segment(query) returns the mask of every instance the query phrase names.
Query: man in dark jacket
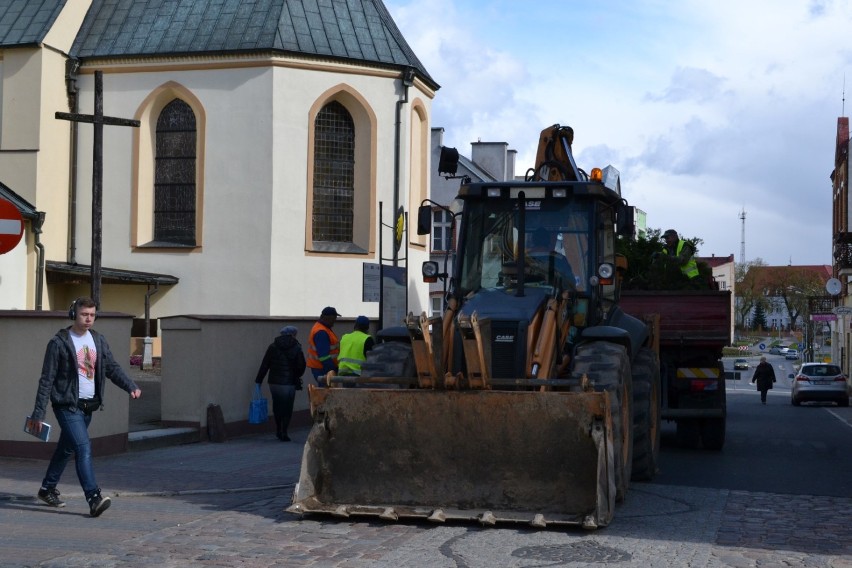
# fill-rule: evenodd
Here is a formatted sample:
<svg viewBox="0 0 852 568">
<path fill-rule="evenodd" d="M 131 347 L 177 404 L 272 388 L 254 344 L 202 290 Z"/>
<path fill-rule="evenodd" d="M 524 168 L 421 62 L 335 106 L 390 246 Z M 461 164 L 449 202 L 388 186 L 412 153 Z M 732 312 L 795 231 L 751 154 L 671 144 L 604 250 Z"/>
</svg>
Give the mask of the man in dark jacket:
<svg viewBox="0 0 852 568">
<path fill-rule="evenodd" d="M 290 441 L 287 431 L 291 420 L 296 390 L 301 390 L 303 386 L 302 377 L 306 368 L 306 361 L 300 343 L 296 340 L 297 330 L 294 326 L 286 326 L 280 330 L 280 334 L 268 347 L 260 366 L 256 379 L 256 385 L 262 384 L 264 377 L 269 373 L 269 386 L 273 404 L 273 413 L 276 424 L 276 437 L 282 441 Z"/>
<path fill-rule="evenodd" d="M 760 358 L 760 362 L 756 368 L 751 382 L 752 384 L 757 383 L 757 388 L 761 394 L 761 400 L 762 404 L 766 404 L 767 396 L 767 391 L 773 388 L 772 384 L 776 381 L 774 370 L 772 366 L 766 360 L 766 356 Z"/>
<path fill-rule="evenodd" d="M 42 430 L 48 399 L 52 405 L 54 414 L 61 429 L 61 434 L 37 497 L 50 506 L 62 507 L 66 504 L 59 498 L 58 483 L 71 454 L 75 454 L 76 472 L 93 517 L 97 517 L 110 506 L 110 498 L 102 496 L 93 471 L 90 439 L 87 431 L 94 410 L 102 408 L 106 377 L 129 394 L 134 399 L 141 397 L 141 391 L 114 359 L 105 337 L 91 329 L 96 316 L 96 304 L 91 298 L 79 298 L 70 306 L 69 316 L 74 322 L 69 328 L 61 329 L 49 342 L 47 346 L 34 409 L 31 415 L 30 427 L 36 434 Z"/>
</svg>

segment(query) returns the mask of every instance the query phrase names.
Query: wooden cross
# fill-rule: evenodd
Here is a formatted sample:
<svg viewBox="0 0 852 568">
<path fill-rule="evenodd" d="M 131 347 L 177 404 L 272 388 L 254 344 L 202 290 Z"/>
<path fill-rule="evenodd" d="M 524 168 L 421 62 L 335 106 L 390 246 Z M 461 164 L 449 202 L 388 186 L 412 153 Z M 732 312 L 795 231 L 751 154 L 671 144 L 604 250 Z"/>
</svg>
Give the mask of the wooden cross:
<svg viewBox="0 0 852 568">
<path fill-rule="evenodd" d="M 102 205 L 103 183 L 103 125 L 110 125 L 140 127 L 140 121 L 131 119 L 114 118 L 103 115 L 103 72 L 98 70 L 95 74 L 94 109 L 94 115 L 88 115 L 75 113 L 55 112 L 55 118 L 75 122 L 94 123 L 93 169 L 92 192 L 92 233 L 91 256 L 91 297 L 100 309 L 102 238 Z"/>
</svg>

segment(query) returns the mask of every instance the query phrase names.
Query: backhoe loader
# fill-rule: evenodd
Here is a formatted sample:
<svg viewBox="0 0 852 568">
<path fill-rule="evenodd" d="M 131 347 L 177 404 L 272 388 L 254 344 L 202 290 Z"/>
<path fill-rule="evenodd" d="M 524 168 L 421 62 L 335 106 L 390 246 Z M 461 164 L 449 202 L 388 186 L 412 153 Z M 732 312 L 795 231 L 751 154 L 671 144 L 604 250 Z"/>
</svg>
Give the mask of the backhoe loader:
<svg viewBox="0 0 852 568">
<path fill-rule="evenodd" d="M 463 179 L 457 196 L 462 205 L 457 238 L 457 251 L 444 316 L 408 315 L 404 323 L 414 364 L 411 376 L 394 376 L 379 369 L 356 378 L 327 375 L 325 388 L 309 388 L 313 425 L 305 447 L 300 476 L 289 511 L 300 514 L 326 513 L 340 517 L 370 515 L 389 520 L 423 517 L 437 522 L 453 519 L 475 520 L 485 525 L 506 521 L 526 523 L 537 528 L 559 523 L 597 529 L 611 522 L 616 503 L 625 497 L 631 477 L 650 478 L 656 469 L 659 420 L 659 360 L 646 341 L 652 334 L 648 324 L 623 312 L 619 306 L 619 275 L 626 263 L 614 253 L 616 235 L 633 235 L 633 210 L 621 196 L 619 172 L 610 166 L 587 173 L 576 166 L 571 149 L 573 130 L 556 124 L 542 132 L 536 164 L 524 181 L 473 183 Z M 418 234 L 430 233 L 431 206 L 425 204 L 418 213 Z M 440 267 L 429 261 L 423 267 L 424 279 L 436 278 Z M 641 456 L 642 471 L 632 472 L 634 450 Z"/>
</svg>

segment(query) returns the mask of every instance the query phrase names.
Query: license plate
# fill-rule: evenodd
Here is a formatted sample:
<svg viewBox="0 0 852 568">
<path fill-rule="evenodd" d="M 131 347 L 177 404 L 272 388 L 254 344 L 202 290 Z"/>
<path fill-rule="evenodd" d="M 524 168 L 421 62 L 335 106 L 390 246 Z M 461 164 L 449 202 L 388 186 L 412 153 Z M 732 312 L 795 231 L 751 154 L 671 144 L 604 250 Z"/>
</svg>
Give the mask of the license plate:
<svg viewBox="0 0 852 568">
<path fill-rule="evenodd" d="M 815 383 L 813 384 L 820 385 L 830 385 L 831 383 L 831 381 L 825 380 L 818 380 L 813 382 Z"/>
</svg>

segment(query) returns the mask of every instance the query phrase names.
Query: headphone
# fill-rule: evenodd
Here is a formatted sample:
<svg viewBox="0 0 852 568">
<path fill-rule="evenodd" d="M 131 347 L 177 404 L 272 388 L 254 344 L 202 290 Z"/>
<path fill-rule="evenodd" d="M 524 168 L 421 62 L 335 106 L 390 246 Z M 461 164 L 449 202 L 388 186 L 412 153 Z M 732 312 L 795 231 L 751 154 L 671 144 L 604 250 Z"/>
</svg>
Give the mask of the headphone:
<svg viewBox="0 0 852 568">
<path fill-rule="evenodd" d="M 74 320 L 76 320 L 76 314 L 77 310 L 76 309 L 79 298 L 73 301 L 69 308 L 68 315 L 69 319 Z"/>
</svg>

